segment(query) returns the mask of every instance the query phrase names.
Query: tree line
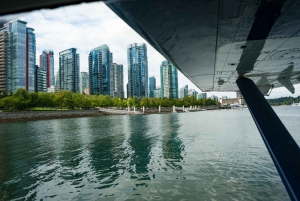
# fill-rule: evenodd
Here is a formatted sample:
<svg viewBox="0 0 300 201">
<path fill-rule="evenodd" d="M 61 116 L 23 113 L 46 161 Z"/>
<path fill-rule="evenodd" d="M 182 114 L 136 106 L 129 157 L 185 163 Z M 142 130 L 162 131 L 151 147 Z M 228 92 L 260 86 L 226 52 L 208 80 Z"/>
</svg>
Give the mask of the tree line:
<svg viewBox="0 0 300 201">
<path fill-rule="evenodd" d="M 97 107 L 117 107 L 121 108 L 132 107 L 159 107 L 157 106 L 167 107 L 178 106 L 176 107 L 189 106 L 204 106 L 217 105 L 217 102 L 211 99 L 202 99 L 198 100 L 193 96 L 187 96 L 182 99 L 153 98 L 148 98 L 144 97 L 140 99 L 136 97 L 130 98 L 125 99 L 116 97 L 111 98 L 110 96 L 106 95 L 88 95 L 61 90 L 56 93 L 34 92 L 27 92 L 25 89 L 21 88 L 11 95 L 8 95 L 4 93 L 0 93 L 0 108 L 8 111 L 21 110 L 30 110 L 37 107 L 50 108 L 56 108 L 79 109 L 77 108 L 87 109 Z"/>
<path fill-rule="evenodd" d="M 273 106 L 280 105 L 290 105 L 294 102 L 295 103 L 299 103 L 300 101 L 300 96 L 293 98 L 295 97 L 288 96 L 290 97 L 283 97 L 271 99 L 267 99 L 267 101 L 268 101 L 270 105 L 275 105 Z"/>
</svg>

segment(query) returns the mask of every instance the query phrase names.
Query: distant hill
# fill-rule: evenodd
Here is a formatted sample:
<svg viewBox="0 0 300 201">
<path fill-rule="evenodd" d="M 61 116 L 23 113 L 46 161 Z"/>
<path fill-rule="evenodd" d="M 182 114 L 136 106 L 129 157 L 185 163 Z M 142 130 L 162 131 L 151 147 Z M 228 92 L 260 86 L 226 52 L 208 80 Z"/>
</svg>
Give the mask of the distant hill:
<svg viewBox="0 0 300 201">
<path fill-rule="evenodd" d="M 293 102 L 296 103 L 300 102 L 300 96 L 296 97 L 292 97 L 291 96 L 287 97 L 283 97 L 271 99 L 267 99 L 267 101 L 268 101 L 270 105 L 291 105 Z"/>
</svg>

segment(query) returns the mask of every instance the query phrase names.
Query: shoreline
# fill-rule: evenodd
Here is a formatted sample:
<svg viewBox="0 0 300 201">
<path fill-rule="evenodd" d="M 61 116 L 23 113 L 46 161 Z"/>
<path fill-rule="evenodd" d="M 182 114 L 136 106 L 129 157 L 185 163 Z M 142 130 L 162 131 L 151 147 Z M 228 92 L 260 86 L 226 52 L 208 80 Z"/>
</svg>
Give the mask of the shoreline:
<svg viewBox="0 0 300 201">
<path fill-rule="evenodd" d="M 161 113 L 157 112 L 151 112 L 143 114 L 115 114 L 103 112 L 99 111 L 101 112 L 96 111 L 92 113 L 78 113 L 77 111 L 73 113 L 65 114 L 49 115 L 44 112 L 36 112 L 35 110 L 34 114 L 36 115 L 28 116 L 24 116 L 4 117 L 0 117 L 0 123 L 17 122 L 33 121 L 42 120 L 60 119 L 67 118 L 77 118 L 84 117 L 103 116 L 123 115 L 139 115 L 158 114 L 165 114 L 170 113 L 172 112 L 166 111 L 162 111 Z M 39 113 L 44 113 L 44 114 L 37 114 Z M 25 112 L 21 112 L 19 113 L 23 113 Z"/>
<path fill-rule="evenodd" d="M 77 118 L 84 117 L 101 116 L 107 116 L 110 114 L 99 113 L 95 113 L 97 114 L 74 114 L 56 115 L 47 116 L 45 115 L 41 116 L 37 116 L 19 117 L 14 117 L 4 118 L 0 118 L 0 123 L 17 122 L 33 121 L 42 120 L 60 119 L 67 118 Z"/>
<path fill-rule="evenodd" d="M 34 111 L 12 112 L 0 112 L 0 123 L 17 122 L 33 121 L 42 120 L 60 119 L 65 118 L 76 118 L 85 117 L 102 116 L 123 115 L 141 115 L 162 114 L 168 114 L 173 113 L 171 108 L 170 110 L 166 109 L 168 110 L 162 110 L 161 112 L 153 110 L 146 110 L 144 114 L 139 111 L 140 113 L 135 114 L 131 113 L 130 114 L 126 113 L 121 114 L 115 113 L 110 113 L 102 111 L 94 110 L 84 110 L 64 111 Z M 184 113 L 186 112 L 182 111 L 177 110 L 176 113 Z M 192 112 L 198 112 L 202 110 L 196 110 L 194 111 L 189 111 Z"/>
</svg>

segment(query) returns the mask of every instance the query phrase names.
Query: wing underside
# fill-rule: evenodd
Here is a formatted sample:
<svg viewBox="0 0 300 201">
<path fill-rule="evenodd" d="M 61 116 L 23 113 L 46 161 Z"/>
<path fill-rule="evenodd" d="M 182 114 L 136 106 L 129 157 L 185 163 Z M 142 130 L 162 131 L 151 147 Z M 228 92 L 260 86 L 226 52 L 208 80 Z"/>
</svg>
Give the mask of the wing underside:
<svg viewBox="0 0 300 201">
<path fill-rule="evenodd" d="M 299 46 L 300 28 L 300 2 L 295 0 L 287 1 L 231 0 L 192 1 L 172 0 L 134 0 L 132 1 L 119 1 L 105 2 L 108 6 L 164 56 L 174 64 L 181 72 L 203 91 L 239 91 L 235 82 L 239 76 L 244 76 L 253 80 L 265 96 L 270 89 L 284 86 L 294 94 L 293 84 L 300 83 L 300 50 Z"/>
</svg>

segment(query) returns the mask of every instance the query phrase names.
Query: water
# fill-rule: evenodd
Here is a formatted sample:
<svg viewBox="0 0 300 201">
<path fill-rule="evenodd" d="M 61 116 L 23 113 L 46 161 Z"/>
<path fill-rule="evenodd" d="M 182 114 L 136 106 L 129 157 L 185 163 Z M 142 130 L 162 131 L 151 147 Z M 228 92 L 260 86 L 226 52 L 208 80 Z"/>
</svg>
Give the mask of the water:
<svg viewBox="0 0 300 201">
<path fill-rule="evenodd" d="M 288 196 L 248 110 L 239 111 L 212 111 L 171 114 L 136 116 L 110 116 L 49 120 L 0 124 L 0 200 L 160 200 L 289 200 Z M 275 110 L 298 143 L 300 142 L 299 126 L 300 114 L 300 107 L 276 107 Z"/>
</svg>

